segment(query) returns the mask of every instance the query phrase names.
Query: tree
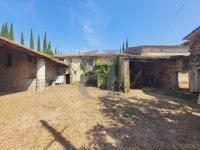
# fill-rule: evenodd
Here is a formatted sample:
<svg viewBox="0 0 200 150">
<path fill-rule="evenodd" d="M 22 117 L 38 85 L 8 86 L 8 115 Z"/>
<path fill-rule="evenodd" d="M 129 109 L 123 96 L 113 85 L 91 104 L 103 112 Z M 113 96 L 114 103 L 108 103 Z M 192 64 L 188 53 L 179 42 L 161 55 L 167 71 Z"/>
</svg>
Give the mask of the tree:
<svg viewBox="0 0 200 150">
<path fill-rule="evenodd" d="M 14 35 L 13 30 L 13 26 L 12 22 L 10 26 L 9 39 L 13 41 L 14 41 Z"/>
<path fill-rule="evenodd" d="M 8 23 L 6 21 L 4 31 L 4 36 L 5 38 L 9 38 Z"/>
<path fill-rule="evenodd" d="M 120 48 L 120 53 L 122 53 L 121 46 Z"/>
<path fill-rule="evenodd" d="M 187 41 L 183 43 L 182 42 L 181 46 L 189 46 L 190 45 L 189 41 Z"/>
<path fill-rule="evenodd" d="M 53 55 L 53 51 L 51 49 L 51 43 L 49 41 L 48 48 L 43 50 L 44 53 L 48 55 Z"/>
<path fill-rule="evenodd" d="M 48 50 L 51 50 L 51 43 L 49 41 L 48 46 Z"/>
<path fill-rule="evenodd" d="M 5 25 L 3 23 L 1 31 L 1 36 L 4 37 L 5 29 Z"/>
<path fill-rule="evenodd" d="M 30 48 L 33 49 L 34 49 L 34 42 L 32 29 L 31 29 L 30 42 Z"/>
<path fill-rule="evenodd" d="M 45 49 L 47 50 L 42 51 L 46 54 L 49 55 L 53 55 L 53 51 L 51 50 Z"/>
<path fill-rule="evenodd" d="M 128 39 L 127 37 L 126 44 L 126 49 L 128 49 Z"/>
<path fill-rule="evenodd" d="M 37 50 L 39 53 L 41 50 L 40 40 L 40 36 L 38 35 Z"/>
<path fill-rule="evenodd" d="M 22 31 L 21 36 L 21 44 L 24 45 L 24 36 Z"/>
<path fill-rule="evenodd" d="M 80 63 L 80 68 L 83 72 L 83 74 L 85 74 L 87 70 L 87 63 L 85 59 L 83 59 L 81 65 Z"/>
<path fill-rule="evenodd" d="M 47 45 L 46 32 L 45 32 L 44 36 L 43 47 L 43 51 L 46 50 L 47 50 Z"/>
<path fill-rule="evenodd" d="M 123 42 L 122 50 L 124 53 L 125 49 L 124 44 Z"/>
<path fill-rule="evenodd" d="M 57 48 L 56 46 L 54 54 L 57 54 Z"/>
</svg>

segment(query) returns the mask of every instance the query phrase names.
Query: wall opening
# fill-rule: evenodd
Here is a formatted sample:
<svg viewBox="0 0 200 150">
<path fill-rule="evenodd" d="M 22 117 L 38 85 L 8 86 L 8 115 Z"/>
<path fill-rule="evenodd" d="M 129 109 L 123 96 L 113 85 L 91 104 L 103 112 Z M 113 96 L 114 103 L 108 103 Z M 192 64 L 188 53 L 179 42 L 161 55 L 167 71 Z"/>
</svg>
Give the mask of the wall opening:
<svg viewBox="0 0 200 150">
<path fill-rule="evenodd" d="M 67 74 L 65 75 L 66 79 L 66 84 L 70 84 L 70 74 Z"/>
<path fill-rule="evenodd" d="M 153 61 L 147 60 L 149 61 L 142 60 L 144 61 L 140 61 L 136 60 L 138 61 L 130 61 L 130 88 L 134 88 L 149 87 L 167 89 L 178 89 L 178 84 L 177 80 L 178 80 L 176 69 L 172 69 L 172 66 L 175 66 L 175 62 L 170 60 L 171 61 L 161 60 Z"/>
<path fill-rule="evenodd" d="M 7 58 L 8 57 L 7 61 L 8 59 L 7 63 L 7 67 L 11 67 L 12 65 L 12 54 L 8 54 Z"/>
<path fill-rule="evenodd" d="M 179 89 L 184 89 L 188 90 L 189 88 L 189 73 L 187 72 L 179 72 L 177 73 L 178 77 L 178 85 Z"/>
</svg>

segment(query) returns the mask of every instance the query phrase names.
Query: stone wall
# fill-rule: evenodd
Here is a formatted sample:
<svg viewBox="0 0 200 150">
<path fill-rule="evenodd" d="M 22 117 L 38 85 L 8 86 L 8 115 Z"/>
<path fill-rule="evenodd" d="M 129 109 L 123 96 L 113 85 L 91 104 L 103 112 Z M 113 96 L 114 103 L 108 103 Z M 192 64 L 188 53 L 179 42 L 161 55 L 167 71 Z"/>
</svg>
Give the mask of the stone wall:
<svg viewBox="0 0 200 150">
<path fill-rule="evenodd" d="M 200 33 L 197 34 L 193 37 L 190 39 L 190 47 L 191 51 L 190 60 L 190 68 L 189 72 L 190 82 L 190 91 L 193 92 L 200 92 Z"/>
<path fill-rule="evenodd" d="M 10 49 L 6 49 L 0 48 L 0 91 L 20 91 L 31 90 L 44 91 L 46 86 L 52 85 L 50 84 L 55 81 L 60 77 L 62 76 L 62 81 L 59 81 L 59 83 L 64 83 L 65 81 L 64 75 L 66 71 L 65 68 L 59 67 L 55 62 L 46 60 L 46 59 L 33 56 L 17 51 Z"/>
<path fill-rule="evenodd" d="M 0 90 L 12 91 L 13 90 L 26 90 L 30 89 L 35 90 L 36 88 L 36 58 L 20 52 L 13 51 L 10 49 L 6 49 L 0 48 Z M 10 57 L 10 63 L 8 57 Z"/>
</svg>

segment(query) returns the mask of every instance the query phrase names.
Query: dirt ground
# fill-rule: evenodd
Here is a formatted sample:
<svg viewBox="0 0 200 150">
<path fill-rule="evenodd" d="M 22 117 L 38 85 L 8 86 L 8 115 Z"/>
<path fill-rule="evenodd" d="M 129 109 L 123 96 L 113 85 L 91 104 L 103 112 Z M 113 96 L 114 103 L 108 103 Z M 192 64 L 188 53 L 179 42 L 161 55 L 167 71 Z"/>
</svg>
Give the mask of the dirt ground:
<svg viewBox="0 0 200 150">
<path fill-rule="evenodd" d="M 180 99 L 167 96 L 153 92 L 151 89 L 133 90 L 128 94 L 116 93 L 110 93 L 106 91 L 102 91 L 92 87 L 88 88 L 89 93 L 96 95 L 98 99 L 85 97 L 80 94 L 77 86 L 73 85 L 67 86 L 57 86 L 49 88 L 46 92 L 42 93 L 31 92 L 11 93 L 7 95 L 6 93 L 1 93 L 0 100 L 0 149 L 4 150 L 11 149 L 42 149 L 73 149 L 128 149 L 132 150 L 147 149 L 149 150 L 154 149 L 200 149 L 200 107 L 192 103 Z M 80 88 L 82 92 L 84 90 Z"/>
</svg>

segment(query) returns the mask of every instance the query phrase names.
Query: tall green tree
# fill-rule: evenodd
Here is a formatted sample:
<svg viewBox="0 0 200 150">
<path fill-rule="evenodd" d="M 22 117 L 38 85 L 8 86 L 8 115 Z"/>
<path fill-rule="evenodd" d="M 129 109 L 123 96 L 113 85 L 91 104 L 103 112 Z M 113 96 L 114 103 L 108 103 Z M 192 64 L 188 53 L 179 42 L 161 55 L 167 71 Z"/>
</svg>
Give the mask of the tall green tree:
<svg viewBox="0 0 200 150">
<path fill-rule="evenodd" d="M 47 45 L 46 32 L 45 32 L 44 36 L 43 47 L 43 51 L 46 50 L 47 50 Z"/>
<path fill-rule="evenodd" d="M 56 46 L 54 54 L 57 54 L 57 48 Z"/>
<path fill-rule="evenodd" d="M 23 46 L 24 44 L 24 36 L 22 31 L 21 36 L 21 42 L 20 42 Z"/>
<path fill-rule="evenodd" d="M 129 46 L 128 45 L 128 39 L 127 37 L 126 44 L 126 48 L 127 50 Z"/>
<path fill-rule="evenodd" d="M 34 45 L 33 32 L 31 28 L 30 42 L 30 48 L 33 49 L 34 49 Z"/>
<path fill-rule="evenodd" d="M 40 40 L 40 36 L 38 35 L 37 50 L 39 53 L 41 50 Z"/>
<path fill-rule="evenodd" d="M 125 49 L 124 43 L 123 42 L 122 50 L 124 53 Z"/>
<path fill-rule="evenodd" d="M 48 45 L 48 50 L 51 50 L 51 42 L 49 42 Z"/>
<path fill-rule="evenodd" d="M 3 23 L 1 30 L 1 36 L 4 37 L 5 29 L 5 25 Z"/>
<path fill-rule="evenodd" d="M 13 24 L 11 23 L 10 27 L 9 38 L 10 40 L 14 41 L 14 37 Z"/>
<path fill-rule="evenodd" d="M 5 23 L 4 36 L 5 38 L 9 38 L 9 32 L 8 27 L 8 23 L 7 22 Z"/>
</svg>

